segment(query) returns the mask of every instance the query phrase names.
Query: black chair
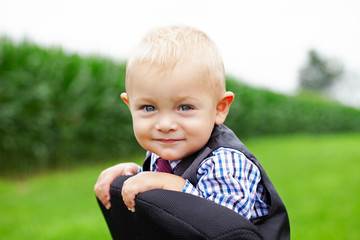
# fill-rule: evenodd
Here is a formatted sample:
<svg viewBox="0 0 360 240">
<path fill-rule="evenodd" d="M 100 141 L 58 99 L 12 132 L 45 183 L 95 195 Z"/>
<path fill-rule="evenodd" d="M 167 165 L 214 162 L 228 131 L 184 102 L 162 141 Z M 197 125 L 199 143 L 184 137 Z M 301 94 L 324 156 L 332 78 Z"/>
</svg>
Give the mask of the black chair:
<svg viewBox="0 0 360 240">
<path fill-rule="evenodd" d="M 113 239 L 123 239 L 127 240 L 138 239 L 164 240 L 175 239 L 198 239 L 227 240 L 254 240 L 263 239 L 256 226 L 235 212 L 211 201 L 188 194 L 179 192 L 156 189 L 145 192 L 137 195 L 135 200 L 136 204 L 136 211 L 133 213 L 124 205 L 121 194 L 121 190 L 123 183 L 129 176 L 119 176 L 112 184 L 110 189 L 111 201 L 111 209 L 107 211 L 99 200 L 98 201 L 108 226 Z"/>
</svg>

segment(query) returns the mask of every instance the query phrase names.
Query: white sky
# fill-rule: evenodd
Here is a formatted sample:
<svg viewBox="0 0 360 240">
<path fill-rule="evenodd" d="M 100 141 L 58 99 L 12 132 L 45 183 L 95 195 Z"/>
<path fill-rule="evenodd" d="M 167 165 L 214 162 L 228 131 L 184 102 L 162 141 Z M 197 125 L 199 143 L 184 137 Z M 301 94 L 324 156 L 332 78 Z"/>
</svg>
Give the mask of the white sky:
<svg viewBox="0 0 360 240">
<path fill-rule="evenodd" d="M 315 49 L 327 57 L 337 58 L 345 64 L 346 68 L 354 72 L 360 73 L 360 1 L 356 0 L 252 0 L 125 0 L 103 0 L 99 1 L 81 0 L 0 0 L 0 34 L 20 41 L 25 37 L 42 46 L 60 46 L 71 52 L 108 56 L 116 60 L 124 60 L 148 30 L 154 27 L 173 24 L 184 24 L 196 27 L 206 32 L 218 46 L 222 54 L 227 74 L 240 78 L 251 85 L 268 88 L 279 92 L 292 93 L 297 85 L 298 71 L 305 61 L 309 49 Z"/>
</svg>

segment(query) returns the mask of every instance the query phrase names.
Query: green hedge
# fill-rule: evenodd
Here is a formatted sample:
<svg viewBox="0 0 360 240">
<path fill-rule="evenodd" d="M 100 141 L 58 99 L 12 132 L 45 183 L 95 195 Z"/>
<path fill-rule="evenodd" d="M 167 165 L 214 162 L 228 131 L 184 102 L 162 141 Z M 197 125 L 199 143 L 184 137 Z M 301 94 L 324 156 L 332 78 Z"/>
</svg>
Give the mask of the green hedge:
<svg viewBox="0 0 360 240">
<path fill-rule="evenodd" d="M 26 42 L 16 45 L 5 39 L 1 39 L 0 46 L 0 171 L 20 168 L 25 169 L 42 167 L 65 166 L 73 162 L 86 162 L 90 160 L 102 160 L 126 155 L 139 150 L 138 144 L 136 144 L 131 126 L 131 119 L 128 109 L 119 96 L 124 89 L 125 65 L 97 57 L 90 57 L 84 58 L 74 55 L 65 54 L 61 49 L 42 49 Z"/>
<path fill-rule="evenodd" d="M 68 166 L 76 162 L 99 161 L 119 157 L 130 156 L 142 150 L 137 144 L 133 135 L 130 114 L 125 104 L 121 101 L 119 94 L 124 91 L 125 64 L 98 57 L 81 57 L 75 54 L 67 54 L 58 48 L 44 49 L 27 42 L 16 44 L 5 38 L 0 38 L 0 172 L 48 167 Z M 277 94 L 264 90 L 254 89 L 228 78 L 228 89 L 235 93 L 236 97 L 226 124 L 230 127 L 241 137 L 275 134 L 285 134 L 298 132 L 319 133 L 351 131 L 360 131 L 360 111 L 334 104 L 311 101 Z"/>
<path fill-rule="evenodd" d="M 313 134 L 360 131 L 360 111 L 356 109 L 338 104 L 333 102 L 329 102 L 316 98 L 292 97 L 271 92 L 267 90 L 254 89 L 242 84 L 237 81 L 232 79 L 228 79 L 227 84 L 228 89 L 234 92 L 236 96 L 229 115 L 226 124 L 232 128 L 238 135 L 246 137 L 265 135 L 272 135 L 298 133 L 309 133 Z"/>
</svg>

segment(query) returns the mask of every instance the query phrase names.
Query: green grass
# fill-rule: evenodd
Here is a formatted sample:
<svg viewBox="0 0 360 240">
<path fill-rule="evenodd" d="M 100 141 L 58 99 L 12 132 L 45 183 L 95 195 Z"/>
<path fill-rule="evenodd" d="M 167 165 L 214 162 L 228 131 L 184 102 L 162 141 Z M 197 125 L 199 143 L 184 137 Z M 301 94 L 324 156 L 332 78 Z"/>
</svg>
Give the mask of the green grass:
<svg viewBox="0 0 360 240">
<path fill-rule="evenodd" d="M 358 202 L 360 198 L 360 179 L 357 172 L 360 168 L 360 134 L 342 134 L 340 135 L 308 136 L 302 135 L 279 137 L 269 137 L 244 140 L 249 149 L 259 158 L 280 194 L 287 207 L 290 217 L 292 239 L 357 239 L 360 235 L 360 206 Z M 71 171 L 56 171 L 16 180 L 0 179 L 0 239 L 111 239 L 110 235 L 93 193 L 93 186 L 101 170 L 110 164 L 99 165 L 77 168 Z"/>
<path fill-rule="evenodd" d="M 360 168 L 360 134 L 347 134 L 345 135 L 301 136 L 277 137 L 254 139 L 245 142 L 255 155 L 259 158 L 282 198 L 289 212 L 292 239 L 359 239 L 360 233 L 360 207 L 359 203 L 360 195 L 360 180 L 358 172 Z"/>
<path fill-rule="evenodd" d="M 60 171 L 45 173 L 19 180 L 0 179 L 0 239 L 64 239 L 68 240 L 91 239 L 111 239 L 111 237 L 93 192 L 93 187 L 101 170 L 109 166 L 110 163 L 88 167 L 83 167 L 64 172 Z"/>
</svg>

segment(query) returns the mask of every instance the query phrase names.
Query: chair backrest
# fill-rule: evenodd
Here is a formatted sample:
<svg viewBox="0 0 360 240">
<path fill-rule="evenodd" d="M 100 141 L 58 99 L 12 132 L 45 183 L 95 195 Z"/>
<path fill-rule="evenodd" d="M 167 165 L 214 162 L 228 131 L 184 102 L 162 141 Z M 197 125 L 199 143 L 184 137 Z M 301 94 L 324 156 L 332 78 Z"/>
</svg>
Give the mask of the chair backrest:
<svg viewBox="0 0 360 240">
<path fill-rule="evenodd" d="M 112 208 L 110 210 L 106 210 L 99 200 L 98 201 L 109 228 L 111 234 L 114 239 L 125 239 L 129 240 L 136 239 L 155 239 L 159 240 L 180 239 L 235 240 L 258 240 L 263 238 L 256 226 L 235 212 L 227 208 L 213 202 L 188 194 L 179 192 L 156 189 L 145 192 L 137 195 L 136 200 L 136 212 L 130 212 L 124 204 L 121 195 L 121 189 L 123 183 L 129 176 L 120 176 L 112 183 L 110 191 Z"/>
</svg>

